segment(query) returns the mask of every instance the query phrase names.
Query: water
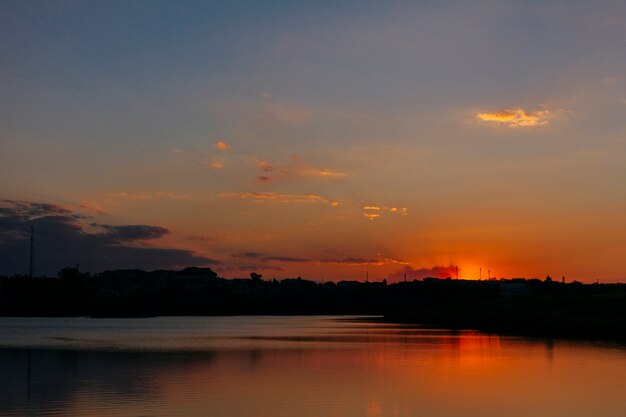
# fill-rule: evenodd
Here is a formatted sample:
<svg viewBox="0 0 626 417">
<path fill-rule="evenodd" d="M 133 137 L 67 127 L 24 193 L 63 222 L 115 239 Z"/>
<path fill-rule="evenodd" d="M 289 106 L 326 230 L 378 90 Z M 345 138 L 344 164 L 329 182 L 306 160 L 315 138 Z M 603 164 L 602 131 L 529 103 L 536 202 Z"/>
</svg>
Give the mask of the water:
<svg viewBox="0 0 626 417">
<path fill-rule="evenodd" d="M 454 332 L 333 317 L 168 317 L 140 319 L 42 318 L 0 318 L 0 416 L 175 416 L 264 417 L 331 416 L 527 417 L 626 416 L 626 351 L 623 347 L 589 343 L 555 342 L 488 335 L 472 331 Z"/>
</svg>

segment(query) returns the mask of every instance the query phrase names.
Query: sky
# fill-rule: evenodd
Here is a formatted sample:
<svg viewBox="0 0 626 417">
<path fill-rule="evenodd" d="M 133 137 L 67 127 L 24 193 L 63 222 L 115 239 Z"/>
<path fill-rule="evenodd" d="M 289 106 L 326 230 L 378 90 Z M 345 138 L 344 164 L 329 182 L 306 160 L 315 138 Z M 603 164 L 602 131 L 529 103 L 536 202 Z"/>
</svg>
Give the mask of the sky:
<svg viewBox="0 0 626 417">
<path fill-rule="evenodd" d="M 144 1 L 122 2 L 42 1 L 0 0 L 0 275 L 28 272 L 30 226 L 35 230 L 35 272 L 53 275 L 64 266 L 79 264 L 81 270 L 93 272 L 121 268 L 157 269 L 207 265 L 224 277 L 244 277 L 255 270 L 266 278 L 301 277 L 316 280 L 396 280 L 436 276 L 460 278 L 543 277 L 591 282 L 626 281 L 626 3 L 622 1 L 386 1 L 214 1 Z"/>
</svg>

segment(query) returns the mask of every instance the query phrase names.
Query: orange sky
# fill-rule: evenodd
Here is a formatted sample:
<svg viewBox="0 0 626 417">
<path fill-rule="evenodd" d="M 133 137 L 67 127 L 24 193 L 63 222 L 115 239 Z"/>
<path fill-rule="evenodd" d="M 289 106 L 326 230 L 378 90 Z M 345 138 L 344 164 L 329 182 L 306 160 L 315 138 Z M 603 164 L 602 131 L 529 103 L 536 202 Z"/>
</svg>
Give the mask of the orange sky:
<svg viewBox="0 0 626 417">
<path fill-rule="evenodd" d="M 0 197 L 4 214 L 7 273 L 22 272 L 28 222 L 40 222 L 45 240 L 89 240 L 97 253 L 111 249 L 111 268 L 129 265 L 126 247 L 180 250 L 137 258 L 138 268 L 181 267 L 187 263 L 210 266 L 226 277 L 246 276 L 253 271 L 277 278 L 298 276 L 318 280 L 398 278 L 407 271 L 418 278 L 435 267 L 459 266 L 461 278 L 487 277 L 546 277 L 588 281 L 626 281 L 626 118 L 625 6 L 613 2 L 601 8 L 589 4 L 545 5 L 523 2 L 472 5 L 358 4 L 347 2 L 334 8 L 313 4 L 236 7 L 207 4 L 187 8 L 159 5 L 4 4 L 0 7 L 3 59 L 0 63 Z M 63 206 L 73 226 L 55 230 L 54 211 L 15 211 L 15 201 Z M 87 253 L 61 259 L 41 259 L 41 270 L 51 274 L 66 261 L 95 272 L 102 266 Z M 164 229 L 115 229 L 102 226 L 146 225 Z"/>
</svg>

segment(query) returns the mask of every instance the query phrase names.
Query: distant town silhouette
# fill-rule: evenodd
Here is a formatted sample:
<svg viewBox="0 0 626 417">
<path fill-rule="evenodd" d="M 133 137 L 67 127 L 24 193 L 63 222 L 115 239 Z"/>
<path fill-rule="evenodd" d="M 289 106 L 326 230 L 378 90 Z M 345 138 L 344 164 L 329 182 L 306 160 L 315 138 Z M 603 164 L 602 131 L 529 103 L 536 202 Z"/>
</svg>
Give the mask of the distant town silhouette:
<svg viewBox="0 0 626 417">
<path fill-rule="evenodd" d="M 32 277 L 21 275 L 0 277 L 0 316 L 61 316 L 136 317 L 174 315 L 273 315 L 320 314 L 381 315 L 387 321 L 453 328 L 471 328 L 492 332 L 547 337 L 626 340 L 626 284 L 586 284 L 553 280 L 549 275 L 544 280 L 534 279 L 469 280 L 446 278 L 428 278 L 397 283 L 346 281 L 320 283 L 299 277 L 267 280 L 260 274 L 252 271 L 250 278 L 222 279 L 210 268 L 189 267 L 178 271 L 160 270 L 149 272 L 137 269 L 107 271 L 97 274 L 82 273 L 77 267 L 66 267 L 59 272 L 57 277 Z"/>
</svg>

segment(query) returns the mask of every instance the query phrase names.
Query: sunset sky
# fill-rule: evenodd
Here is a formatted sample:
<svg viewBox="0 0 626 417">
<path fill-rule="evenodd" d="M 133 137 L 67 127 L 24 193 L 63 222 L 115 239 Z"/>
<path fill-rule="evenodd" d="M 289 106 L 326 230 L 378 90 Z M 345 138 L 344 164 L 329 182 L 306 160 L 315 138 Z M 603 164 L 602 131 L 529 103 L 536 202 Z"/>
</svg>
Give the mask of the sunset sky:
<svg viewBox="0 0 626 417">
<path fill-rule="evenodd" d="M 301 277 L 317 280 L 395 280 L 427 276 L 453 276 L 458 265 L 460 278 L 499 277 L 546 277 L 589 282 L 626 281 L 626 2 L 622 1 L 417 1 L 413 2 L 353 1 L 180 1 L 88 2 L 66 1 L 0 1 L 0 274 L 27 273 L 30 224 L 35 228 L 36 272 L 54 275 L 60 268 L 78 263 L 83 271 L 138 267 L 146 269 L 209 266 L 224 277 L 244 277 L 254 270 L 267 278 Z"/>
</svg>

